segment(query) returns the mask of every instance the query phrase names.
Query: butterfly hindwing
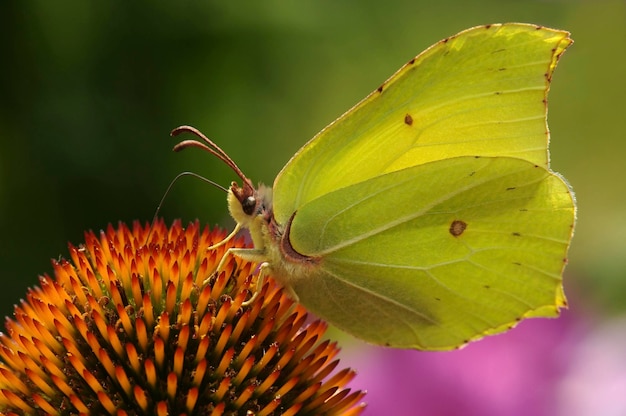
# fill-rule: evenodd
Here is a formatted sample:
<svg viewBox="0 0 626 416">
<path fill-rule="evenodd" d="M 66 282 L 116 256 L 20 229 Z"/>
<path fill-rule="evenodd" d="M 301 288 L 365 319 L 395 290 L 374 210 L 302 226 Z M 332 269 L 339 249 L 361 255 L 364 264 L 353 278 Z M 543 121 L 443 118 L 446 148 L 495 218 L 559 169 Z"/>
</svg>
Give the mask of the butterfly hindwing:
<svg viewBox="0 0 626 416">
<path fill-rule="evenodd" d="M 561 287 L 561 275 L 574 221 L 574 206 L 569 188 L 560 177 L 525 160 L 504 157 L 492 158 L 458 157 L 417 166 L 377 177 L 324 195 L 302 207 L 296 214 L 291 225 L 289 238 L 294 249 L 303 255 L 320 258 L 319 273 L 307 279 L 294 279 L 292 287 L 302 302 L 314 312 L 356 336 L 374 343 L 408 347 L 440 349 L 453 347 L 477 336 L 506 329 L 520 319 L 537 313 L 546 316 L 554 316 L 565 302 Z"/>
</svg>

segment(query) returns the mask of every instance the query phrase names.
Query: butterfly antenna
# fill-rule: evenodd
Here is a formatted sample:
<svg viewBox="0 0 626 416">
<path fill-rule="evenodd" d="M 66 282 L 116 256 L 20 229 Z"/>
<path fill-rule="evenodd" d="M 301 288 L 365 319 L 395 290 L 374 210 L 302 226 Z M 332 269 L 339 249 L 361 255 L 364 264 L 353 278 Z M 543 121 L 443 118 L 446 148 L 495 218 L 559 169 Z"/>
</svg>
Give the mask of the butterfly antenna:
<svg viewBox="0 0 626 416">
<path fill-rule="evenodd" d="M 167 188 L 156 209 L 152 222 L 152 226 L 145 240 L 145 244 L 148 244 L 152 231 L 156 223 L 158 215 L 166 197 L 167 197 L 173 186 L 179 179 L 185 176 L 191 176 L 201 180 L 227 193 L 228 193 L 228 189 L 217 183 L 209 179 L 195 173 L 186 171 L 179 174 L 171 181 Z"/>
<path fill-rule="evenodd" d="M 210 153 L 222 161 L 228 166 L 241 178 L 244 183 L 249 182 L 249 180 L 231 158 L 217 145 L 196 128 L 184 125 L 176 128 L 171 132 L 171 136 L 174 137 L 186 132 L 191 133 L 200 139 L 202 142 L 198 140 L 185 140 L 180 142 L 172 149 L 177 152 L 190 147 L 197 147 Z"/>
<path fill-rule="evenodd" d="M 173 150 L 177 152 L 190 147 L 195 147 L 206 151 L 213 155 L 230 167 L 243 182 L 243 188 L 239 188 L 234 182 L 230 189 L 241 202 L 245 196 L 253 195 L 254 191 L 254 187 L 251 182 L 231 158 L 216 144 L 197 129 L 191 126 L 184 125 L 176 128 L 171 132 L 171 136 L 175 137 L 183 133 L 191 133 L 199 139 L 184 140 L 175 145 Z M 233 238 L 238 233 L 242 226 L 238 223 L 232 232 L 225 238 L 221 241 L 207 248 L 207 250 L 216 248 L 225 244 Z M 226 258 L 225 254 L 218 266 L 218 270 L 220 270 Z"/>
</svg>

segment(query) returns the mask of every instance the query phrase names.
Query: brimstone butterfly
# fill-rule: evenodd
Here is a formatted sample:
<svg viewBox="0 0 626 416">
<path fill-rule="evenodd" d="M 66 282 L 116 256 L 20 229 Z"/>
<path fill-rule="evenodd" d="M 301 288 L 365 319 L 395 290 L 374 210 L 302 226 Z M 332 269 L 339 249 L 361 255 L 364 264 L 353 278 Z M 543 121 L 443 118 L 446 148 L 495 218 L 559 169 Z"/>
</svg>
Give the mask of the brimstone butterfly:
<svg viewBox="0 0 626 416">
<path fill-rule="evenodd" d="M 242 187 L 233 182 L 228 193 L 228 208 L 238 227 L 249 229 L 255 248 L 230 250 L 231 254 L 262 264 L 261 274 L 273 277 L 293 297 L 314 313 L 347 332 L 369 342 L 393 347 L 438 350 L 455 348 L 475 339 L 507 330 L 524 318 L 557 316 L 566 303 L 562 287 L 562 274 L 575 222 L 575 203 L 569 186 L 549 166 L 546 94 L 558 59 L 571 42 L 569 33 L 526 24 L 496 24 L 469 29 L 439 42 L 410 61 L 380 87 L 322 131 L 297 152 L 277 176 L 273 189 L 260 185 L 257 189 L 223 151 L 194 128 L 183 126 L 172 133 L 192 131 L 208 144 L 190 140 L 178 144 L 177 150 L 192 145 L 206 149 L 227 163 L 243 179 Z"/>
</svg>

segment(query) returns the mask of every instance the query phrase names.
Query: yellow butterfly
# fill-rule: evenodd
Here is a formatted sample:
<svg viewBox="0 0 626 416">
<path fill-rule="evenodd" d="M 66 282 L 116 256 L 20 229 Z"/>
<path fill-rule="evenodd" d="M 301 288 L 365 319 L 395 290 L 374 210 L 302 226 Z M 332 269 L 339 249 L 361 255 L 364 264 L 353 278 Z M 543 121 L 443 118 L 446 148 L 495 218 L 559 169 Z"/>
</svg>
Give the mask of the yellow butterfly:
<svg viewBox="0 0 626 416">
<path fill-rule="evenodd" d="M 273 189 L 261 185 L 257 188 L 220 148 L 192 127 L 182 126 L 172 134 L 191 131 L 207 143 L 184 141 L 177 148 L 200 146 L 226 162 L 243 181 L 241 186 L 233 182 L 228 193 L 228 207 L 239 228 L 249 229 L 255 248 L 233 250 L 231 254 L 262 264 L 262 275 L 270 275 L 309 310 L 347 332 L 372 343 L 395 347 L 434 350 L 455 348 L 486 335 L 504 331 L 526 317 L 556 316 L 566 303 L 562 287 L 562 274 L 575 222 L 575 202 L 569 185 L 549 168 L 547 115 L 547 95 L 552 75 L 560 55 L 572 42 L 567 32 L 524 24 L 496 24 L 469 29 L 439 42 L 410 61 L 379 88 L 323 130 L 297 152 L 277 176 Z"/>
</svg>

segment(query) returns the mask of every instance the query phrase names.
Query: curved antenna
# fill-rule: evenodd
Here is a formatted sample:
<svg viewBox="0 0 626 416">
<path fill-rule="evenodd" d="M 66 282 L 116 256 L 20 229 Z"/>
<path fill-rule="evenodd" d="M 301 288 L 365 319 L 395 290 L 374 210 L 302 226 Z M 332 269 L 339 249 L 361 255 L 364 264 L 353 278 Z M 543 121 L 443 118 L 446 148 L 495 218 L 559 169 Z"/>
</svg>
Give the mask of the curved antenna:
<svg viewBox="0 0 626 416">
<path fill-rule="evenodd" d="M 195 147 L 204 150 L 213 155 L 230 167 L 242 181 L 242 187 L 240 187 L 233 181 L 229 190 L 228 190 L 203 177 L 186 171 L 184 174 L 192 175 L 212 184 L 227 192 L 231 192 L 243 206 L 243 200 L 250 200 L 254 202 L 255 189 L 251 182 L 231 158 L 217 145 L 197 129 L 191 126 L 183 125 L 172 130 L 170 134 L 174 137 L 186 132 L 194 135 L 199 139 L 184 140 L 175 145 L 173 150 L 177 152 L 190 147 Z M 232 239 L 243 226 L 238 223 L 233 231 L 225 239 L 218 243 L 207 248 L 208 249 L 219 247 Z M 218 271 L 224 260 L 225 256 L 218 266 Z M 179 174 L 174 180 L 178 179 L 183 174 Z"/>
<path fill-rule="evenodd" d="M 210 153 L 222 161 L 228 166 L 245 182 L 249 182 L 249 179 L 245 176 L 241 170 L 236 164 L 223 150 L 197 129 L 191 126 L 183 125 L 172 130 L 171 135 L 173 137 L 185 132 L 192 133 L 205 143 L 203 143 L 198 140 L 185 140 L 180 142 L 172 149 L 177 152 L 190 147 L 197 147 Z"/>
<path fill-rule="evenodd" d="M 158 215 L 166 197 L 167 197 L 173 186 L 178 180 L 184 176 L 191 176 L 201 180 L 227 193 L 228 193 L 228 189 L 217 183 L 211 180 L 193 172 L 186 171 L 178 174 L 169 184 L 158 205 L 155 212 L 149 232 L 145 240 L 145 244 L 148 244 L 152 231 L 157 220 Z"/>
</svg>

